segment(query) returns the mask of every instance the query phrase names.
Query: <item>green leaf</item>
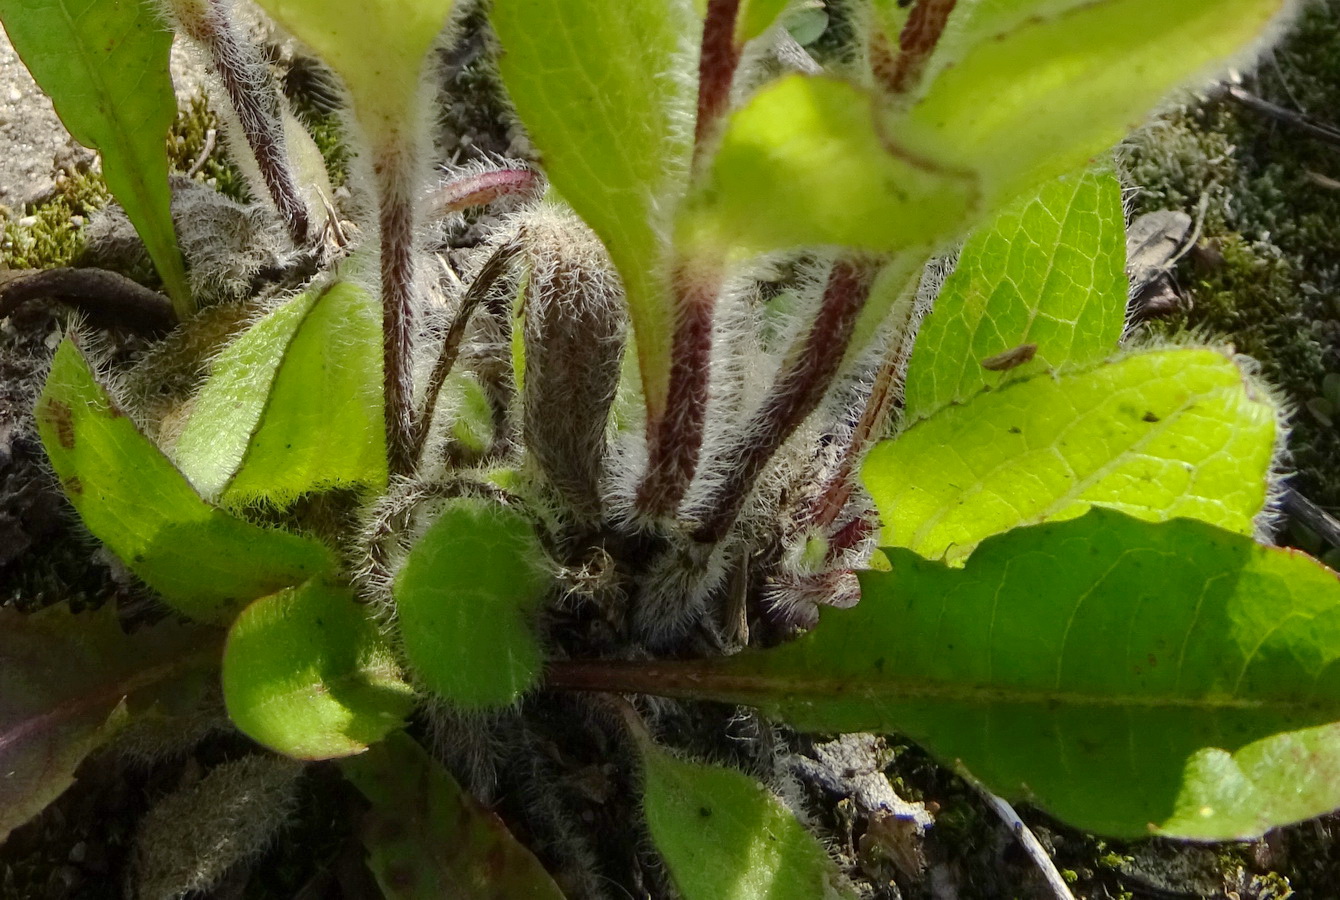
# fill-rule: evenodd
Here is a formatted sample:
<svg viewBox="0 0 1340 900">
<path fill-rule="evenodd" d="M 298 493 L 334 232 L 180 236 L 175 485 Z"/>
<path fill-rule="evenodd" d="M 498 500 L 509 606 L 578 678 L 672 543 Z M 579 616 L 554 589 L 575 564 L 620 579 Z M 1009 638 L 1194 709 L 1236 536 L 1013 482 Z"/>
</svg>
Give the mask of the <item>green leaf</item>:
<svg viewBox="0 0 1340 900">
<path fill-rule="evenodd" d="M 940 241 L 964 228 L 975 213 L 977 187 L 973 177 L 940 166 L 933 156 L 918 160 L 890 153 L 888 144 L 875 129 L 872 95 L 860 88 L 832 78 L 792 75 L 761 88 L 728 122 L 708 177 L 684 209 L 678 239 L 686 245 L 723 244 L 749 253 L 800 246 L 832 244 L 881 251 L 894 251 Z"/>
<path fill-rule="evenodd" d="M 64 607 L 51 607 L 34 614 L 23 614 L 12 608 L 0 609 L 0 773 L 0 844 L 14 829 L 41 811 L 71 784 L 80 761 L 110 738 L 131 717 L 170 699 L 183 700 L 182 689 L 196 698 L 211 680 L 200 676 L 216 668 L 220 634 L 212 630 L 165 621 L 127 636 L 121 630 L 111 604 L 93 612 L 72 615 Z"/>
<path fill-rule="evenodd" d="M 623 281 L 636 340 L 643 387 L 651 419 L 657 419 L 668 388 L 673 317 L 663 266 L 664 235 L 683 186 L 692 151 L 692 128 L 696 99 L 693 59 L 683 52 L 684 39 L 700 30 L 690 4 L 681 0 L 646 3 L 612 3 L 601 0 L 495 0 L 490 18 L 505 50 L 498 65 L 509 93 L 542 158 L 545 173 L 558 191 L 603 241 Z"/>
<path fill-rule="evenodd" d="M 172 34 L 157 17 L 154 4 L 140 0 L 0 0 L 0 19 L 14 47 L 40 87 L 50 97 L 59 117 L 76 141 L 101 153 L 104 180 L 140 235 L 182 320 L 195 311 L 171 219 L 166 138 L 178 110 L 168 65 Z"/>
<path fill-rule="evenodd" d="M 983 389 L 1057 366 L 1096 362 L 1113 353 L 1123 332 L 1128 294 L 1126 273 L 1125 222 L 1120 185 L 1112 171 L 1103 168 L 1047 183 L 1036 196 L 1014 204 L 972 234 L 918 334 L 905 383 L 905 422 L 920 420 L 947 405 L 965 402 Z M 981 361 L 1030 342 L 1039 348 L 1032 361 L 1002 373 L 983 368 Z"/>
<path fill-rule="evenodd" d="M 382 397 L 380 313 L 375 301 L 364 289 L 345 281 L 295 296 L 260 320 L 233 342 L 218 356 L 171 453 L 175 461 L 204 497 L 236 505 L 258 500 L 285 505 L 303 493 L 341 487 L 376 488 L 385 485 L 387 474 Z"/>
<path fill-rule="evenodd" d="M 244 603 L 329 570 L 334 563 L 330 552 L 316 540 L 261 527 L 229 515 L 203 501 L 173 464 L 142 434 L 96 380 L 80 350 L 68 337 L 57 351 L 48 380 L 36 407 L 37 428 L 56 475 L 88 530 L 179 612 L 198 621 L 226 623 Z"/>
<path fill-rule="evenodd" d="M 481 459 L 485 456 L 494 438 L 495 426 L 492 407 L 482 385 L 473 375 L 463 372 L 452 372 L 445 383 L 439 403 L 439 409 L 445 407 L 455 413 L 450 428 L 451 439 L 466 453 L 466 458 Z M 519 336 L 514 343 L 521 345 Z"/>
<path fill-rule="evenodd" d="M 1212 349 L 1174 349 L 1146 352 L 1059 374 L 1043 373 L 978 395 L 963 405 L 947 407 L 872 450 L 862 476 L 885 522 L 882 544 L 909 548 L 926 557 L 960 561 L 984 538 L 1021 525 L 1080 516 L 1091 504 L 1113 508 L 1150 521 L 1190 516 L 1247 535 L 1265 502 L 1276 437 L 1276 411 L 1268 396 L 1224 352 Z"/>
<path fill-rule="evenodd" d="M 541 566 L 543 555 L 528 519 L 515 511 L 475 499 L 455 499 L 444 507 L 440 516 L 411 549 L 393 587 L 405 655 L 424 685 L 444 700 L 465 707 L 491 707 L 509 704 L 536 682 L 544 661 L 531 618 L 549 580 Z"/>
<path fill-rule="evenodd" d="M 939 71 L 911 106 L 892 110 L 883 128 L 907 153 L 980 174 L 985 211 L 1052 176 L 1069 171 L 1117 142 L 1171 91 L 1190 81 L 1210 79 L 1262 36 L 1271 19 L 1291 5 L 1283 0 L 1088 0 L 1058 11 L 1058 3 L 1027 4 L 1030 15 L 1007 6 L 989 13 L 935 61 Z M 1006 29 L 987 32 L 990 22 Z"/>
<path fill-rule="evenodd" d="M 398 733 L 359 756 L 340 762 L 342 772 L 372 804 L 363 821 L 360 835 L 369 855 L 368 864 L 387 900 L 513 900 L 562 900 L 562 893 L 532 853 L 514 838 L 500 819 L 463 790 L 448 772 L 406 734 Z"/>
<path fill-rule="evenodd" d="M 789 0 L 741 0 L 737 15 L 735 34 L 736 44 L 742 44 L 763 34 L 778 18 L 789 5 Z"/>
<path fill-rule="evenodd" d="M 260 6 L 293 35 L 308 45 L 341 77 L 351 96 L 353 114 L 372 140 L 378 141 L 401 130 L 410 130 L 424 59 L 442 31 L 453 8 L 455 0 L 401 0 L 369 3 L 364 0 L 258 0 Z"/>
<path fill-rule="evenodd" d="M 681 760 L 653 746 L 649 740 L 640 740 L 645 770 L 644 808 L 653 841 L 665 858 L 673 881 L 685 900 L 813 900 L 855 897 L 821 844 L 770 791 L 753 778 L 733 769 Z"/>
<path fill-rule="evenodd" d="M 1154 833 L 1205 840 L 1245 839 L 1340 806 L 1340 680 L 1340 584 L 1335 573 L 1297 551 L 1272 548 L 1192 519 L 1150 524 L 1097 508 L 1078 520 L 1016 530 L 985 541 L 962 570 L 923 560 L 907 550 L 889 550 L 892 573 L 862 573 L 863 601 L 852 610 L 825 610 L 815 630 L 791 644 L 721 660 L 662 666 L 654 681 L 684 687 L 664 693 L 757 705 L 805 731 L 898 731 L 923 744 L 945 762 L 960 761 L 998 795 L 1028 800 L 1086 831 L 1132 837 Z"/>
<path fill-rule="evenodd" d="M 335 588 L 315 580 L 254 601 L 238 616 L 229 633 L 223 661 L 223 691 L 229 715 L 238 729 L 268 748 L 300 759 L 326 759 L 359 753 L 403 724 L 414 703 L 413 690 L 402 680 L 392 652 L 366 605 L 358 603 L 347 588 Z"/>
</svg>

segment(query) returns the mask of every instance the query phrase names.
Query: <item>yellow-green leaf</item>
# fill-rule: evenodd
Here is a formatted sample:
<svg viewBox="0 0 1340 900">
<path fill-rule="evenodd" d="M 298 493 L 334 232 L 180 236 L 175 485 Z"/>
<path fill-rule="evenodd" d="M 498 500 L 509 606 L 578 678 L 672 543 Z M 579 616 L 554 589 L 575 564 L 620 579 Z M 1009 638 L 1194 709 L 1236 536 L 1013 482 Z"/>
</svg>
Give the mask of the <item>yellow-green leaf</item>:
<svg viewBox="0 0 1340 900">
<path fill-rule="evenodd" d="M 975 175 L 940 165 L 934 157 L 919 159 L 892 152 L 887 140 L 875 130 L 874 99 L 868 91 L 834 78 L 792 75 L 766 86 L 730 117 L 710 171 L 681 216 L 679 239 L 686 245 L 723 244 L 747 253 L 810 245 L 839 245 L 891 252 L 942 240 L 964 228 L 977 209 Z"/>
<path fill-rule="evenodd" d="M 454 0 L 394 0 L 258 0 L 259 5 L 292 34 L 312 48 L 343 80 L 350 93 L 355 117 L 373 140 L 389 133 L 414 127 L 412 118 L 425 56 L 442 31 L 454 5 Z"/>
<path fill-rule="evenodd" d="M 508 705 L 538 680 L 543 658 L 533 618 L 548 581 L 542 566 L 543 556 L 529 519 L 517 512 L 481 500 L 459 499 L 451 501 L 410 551 L 393 587 L 404 653 L 423 685 L 448 702 L 471 709 Z"/>
<path fill-rule="evenodd" d="M 303 759 L 329 759 L 358 753 L 402 726 L 414 703 L 413 691 L 401 678 L 392 652 L 366 604 L 358 603 L 350 591 L 313 581 L 254 601 L 237 618 L 230 629 L 223 659 L 222 684 L 229 717 L 244 734 L 277 752 Z"/>
<path fill-rule="evenodd" d="M 1100 169 L 1048 182 L 1036 195 L 1011 205 L 969 237 L 931 312 L 920 327 L 905 381 L 905 421 L 916 421 L 949 404 L 965 402 L 986 387 L 1059 366 L 1092 363 L 1113 354 L 1124 329 L 1128 290 L 1126 274 L 1125 221 L 1120 185 L 1112 171 Z M 1027 363 L 996 372 L 983 366 L 983 361 L 1029 343 L 1037 348 Z"/>
<path fill-rule="evenodd" d="M 1181 516 L 1199 519 L 1247 535 L 1265 502 L 1276 434 L 1276 408 L 1227 353 L 1211 349 L 1175 349 L 1141 353 L 1059 374 L 1042 373 L 978 395 L 965 404 L 947 407 L 871 451 L 862 473 L 884 520 L 883 545 L 909 548 L 926 557 L 962 561 L 983 538 L 1023 525 L 1077 516 L 1096 504 L 1155 522 Z"/>
<path fill-rule="evenodd" d="M 837 900 L 856 897 L 821 844 L 776 797 L 755 779 L 732 769 L 679 759 L 645 741 L 639 741 L 644 763 L 645 783 L 643 804 L 652 838 L 665 859 L 673 880 L 685 900 Z"/>
<path fill-rule="evenodd" d="M 1259 40 L 1274 17 L 1292 5 L 1285 0 L 1090 0 L 1059 9 L 1057 3 L 1044 3 L 1031 15 L 1019 15 L 1008 9 L 984 16 L 981 23 L 968 25 L 965 39 L 952 49 L 953 59 L 941 59 L 939 71 L 910 108 L 899 107 L 885 119 L 884 128 L 909 153 L 979 174 L 987 210 L 1051 177 L 1071 170 L 1117 142 L 1172 91 L 1191 81 L 1207 80 L 1226 69 L 1231 59 Z M 987 32 L 992 22 L 1004 30 Z"/>
<path fill-rule="evenodd" d="M 67 338 L 59 347 L 36 411 L 39 432 L 53 469 L 87 529 L 181 614 L 200 621 L 227 623 L 245 603 L 329 570 L 335 564 L 329 551 L 316 540 L 254 524 L 232 516 L 206 503 L 160 450 L 143 435 L 98 382 L 80 350 Z"/>
<path fill-rule="evenodd" d="M 376 302 L 361 286 L 338 282 L 294 297 L 264 317 L 235 340 L 217 357 L 172 451 L 173 459 L 205 497 L 236 505 L 260 500 L 283 506 L 305 492 L 343 487 L 376 488 L 385 484 L 387 473 L 383 412 L 381 326 Z"/>
</svg>

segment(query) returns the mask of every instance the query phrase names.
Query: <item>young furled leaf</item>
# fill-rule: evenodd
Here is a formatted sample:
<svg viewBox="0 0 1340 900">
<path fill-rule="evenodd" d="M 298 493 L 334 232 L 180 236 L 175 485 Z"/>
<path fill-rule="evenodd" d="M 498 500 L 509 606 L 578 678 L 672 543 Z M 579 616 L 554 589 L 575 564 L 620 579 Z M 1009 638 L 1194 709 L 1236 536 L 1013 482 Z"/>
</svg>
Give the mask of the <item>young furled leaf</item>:
<svg viewBox="0 0 1340 900">
<path fill-rule="evenodd" d="M 1226 353 L 1212 349 L 1174 349 L 1145 352 L 1056 374 L 1044 372 L 946 407 L 871 450 L 861 474 L 885 521 L 882 543 L 953 562 L 964 559 L 982 539 L 1018 526 L 1077 516 L 1095 504 L 1155 522 L 1179 516 L 1194 517 L 1242 534 L 1250 534 L 1267 497 L 1277 435 L 1275 406 Z"/>
<path fill-rule="evenodd" d="M 1340 580 L 1334 572 L 1296 551 L 1261 546 L 1250 539 L 1186 518 L 1152 525 L 1110 510 L 1094 509 L 1080 519 L 1019 529 L 985 540 L 962 570 L 889 549 L 890 573 L 862 573 L 862 602 L 850 610 L 825 610 L 816 629 L 784 646 L 705 661 L 648 663 L 585 663 L 585 685 L 754 705 L 806 732 L 897 731 L 921 743 L 947 764 L 959 762 L 998 795 L 1030 801 L 1080 829 L 1129 838 L 1155 834 L 1201 840 L 1243 840 L 1340 806 Z M 556 663 L 550 683 L 573 683 Z"/>
<path fill-rule="evenodd" d="M 574 513 L 593 519 L 599 518 L 608 421 L 619 381 L 627 324 L 618 284 L 595 237 L 571 215 L 547 211 L 528 218 L 523 236 L 530 268 L 525 290 L 523 335 L 524 339 L 523 429 L 526 447 L 548 479 Z"/>
<path fill-rule="evenodd" d="M 206 503 L 160 450 L 143 435 L 98 382 L 80 350 L 69 337 L 59 347 L 35 412 L 43 446 L 66 494 L 87 528 L 174 608 L 195 621 L 227 623 L 244 603 L 328 571 L 334 565 L 330 551 L 316 540 L 254 524 L 232 516 Z"/>
<path fill-rule="evenodd" d="M 468 708 L 485 708 L 509 704 L 538 680 L 543 660 L 532 617 L 547 585 L 542 552 L 529 519 L 515 511 L 472 498 L 451 500 L 410 551 L 394 582 L 393 591 L 405 656 L 422 684 L 446 702 Z"/>
<path fill-rule="evenodd" d="M 221 635 L 213 629 L 163 622 L 128 635 L 122 632 L 111 604 L 94 611 L 75 615 L 60 606 L 25 615 L 12 608 L 0 609 L 0 773 L 0 844 L 10 832 L 46 807 L 73 782 L 75 769 L 88 754 L 108 740 L 128 719 L 159 703 L 200 697 L 216 669 Z"/>
<path fill-rule="evenodd" d="M 396 733 L 363 754 L 341 762 L 341 772 L 372 804 L 362 823 L 361 839 L 368 852 L 368 864 L 387 900 L 515 900 L 562 900 L 562 893 L 532 853 L 511 834 L 501 820 L 462 789 L 447 771 L 406 734 Z"/>
<path fill-rule="evenodd" d="M 49 96 L 64 125 L 78 142 L 101 152 L 103 177 L 145 244 L 181 320 L 195 311 L 171 217 L 166 138 L 178 110 L 168 65 L 172 34 L 156 17 L 154 5 L 144 0 L 0 0 L 0 22 L 35 80 Z"/>
<path fill-rule="evenodd" d="M 252 602 L 238 617 L 230 629 L 223 659 L 222 681 L 229 717 L 243 733 L 273 750 L 301 759 L 324 759 L 357 754 L 403 725 L 414 703 L 413 692 L 401 678 L 392 653 L 366 605 L 358 603 L 349 591 L 313 581 Z"/>
</svg>

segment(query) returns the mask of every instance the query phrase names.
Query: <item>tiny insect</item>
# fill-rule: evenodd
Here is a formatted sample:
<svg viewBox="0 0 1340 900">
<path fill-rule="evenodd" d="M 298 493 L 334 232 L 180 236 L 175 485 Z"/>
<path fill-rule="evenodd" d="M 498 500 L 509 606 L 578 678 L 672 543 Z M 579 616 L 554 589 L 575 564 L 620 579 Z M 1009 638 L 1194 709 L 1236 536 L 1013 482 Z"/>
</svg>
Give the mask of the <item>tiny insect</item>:
<svg viewBox="0 0 1340 900">
<path fill-rule="evenodd" d="M 984 368 L 991 371 L 1006 371 L 1024 364 L 1033 359 L 1039 347 L 1036 343 L 1025 343 L 980 360 L 980 365 Z"/>
</svg>

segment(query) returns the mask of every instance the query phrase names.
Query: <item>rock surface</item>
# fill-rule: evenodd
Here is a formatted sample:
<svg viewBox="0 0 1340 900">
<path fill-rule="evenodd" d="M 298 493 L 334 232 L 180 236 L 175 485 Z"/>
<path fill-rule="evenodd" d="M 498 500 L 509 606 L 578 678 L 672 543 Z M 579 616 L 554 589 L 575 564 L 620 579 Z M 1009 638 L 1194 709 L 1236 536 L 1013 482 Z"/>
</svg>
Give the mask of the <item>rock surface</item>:
<svg viewBox="0 0 1340 900">
<path fill-rule="evenodd" d="M 61 123 L 45 93 L 34 82 L 5 33 L 0 29 L 0 204 L 15 210 L 28 198 L 38 196 L 50 187 L 53 170 L 71 155 L 83 154 Z M 205 79 L 204 70 L 180 43 L 174 45 L 172 56 L 172 75 L 179 99 L 187 99 L 199 90 Z"/>
</svg>

